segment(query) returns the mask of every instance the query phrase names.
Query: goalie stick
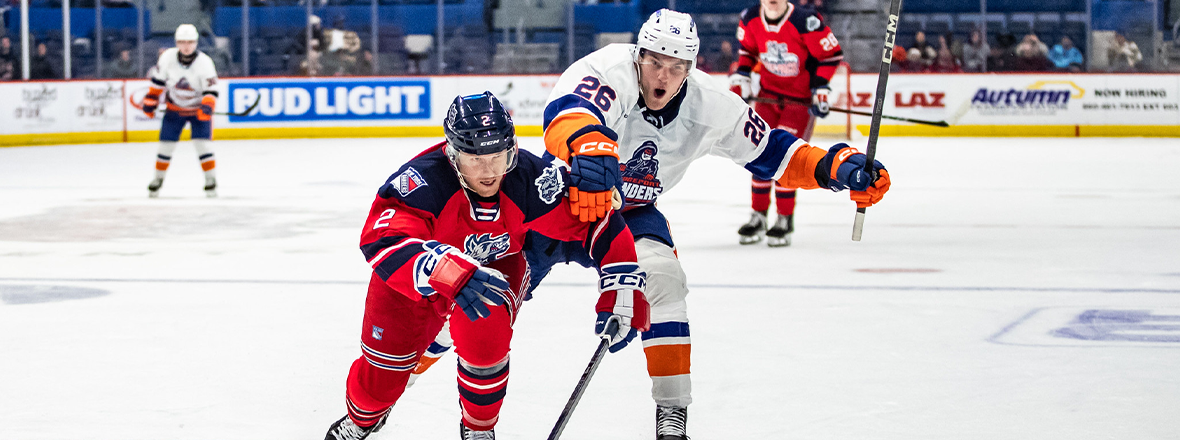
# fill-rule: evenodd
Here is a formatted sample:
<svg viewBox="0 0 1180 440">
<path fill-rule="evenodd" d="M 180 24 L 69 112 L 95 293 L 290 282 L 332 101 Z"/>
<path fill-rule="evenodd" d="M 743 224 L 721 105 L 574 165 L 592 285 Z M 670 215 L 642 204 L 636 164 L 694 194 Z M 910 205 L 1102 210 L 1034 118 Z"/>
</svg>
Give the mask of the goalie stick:
<svg viewBox="0 0 1180 440">
<path fill-rule="evenodd" d="M 902 0 L 891 0 L 888 20 L 879 75 L 876 90 L 875 99 L 866 150 L 865 171 L 870 174 L 875 184 L 877 176 L 873 171 L 873 166 L 885 99 L 888 79 L 901 8 Z M 866 211 L 866 207 L 858 207 L 854 221 L 852 237 L 852 241 L 861 241 L 863 225 Z"/>
<path fill-rule="evenodd" d="M 247 115 L 256 109 L 260 105 L 261 96 L 258 96 L 252 105 L 251 105 L 246 109 L 240 112 L 214 112 L 214 115 L 234 116 L 238 117 Z M 142 111 L 142 102 L 136 102 L 133 98 L 129 98 L 130 104 L 135 108 Z M 167 111 L 166 107 L 159 107 L 156 112 L 165 112 Z"/>
<path fill-rule="evenodd" d="M 759 97 L 753 97 L 751 101 L 772 104 L 787 105 L 811 106 L 809 102 L 788 98 L 778 99 Z M 909 118 L 887 115 L 881 115 L 881 118 L 895 120 L 912 123 L 942 127 L 950 127 L 946 121 L 933 121 Z M 830 107 L 831 111 L 864 116 L 873 116 L 873 113 L 834 107 Z"/>
<path fill-rule="evenodd" d="M 607 329 L 599 344 L 566 405 L 562 411 L 555 425 L 547 440 L 557 440 L 561 434 L 585 391 L 590 380 L 593 376 L 601 361 L 609 348 L 610 339 L 607 335 L 612 334 L 617 331 L 618 325 L 617 321 L 611 320 L 608 324 Z"/>
</svg>

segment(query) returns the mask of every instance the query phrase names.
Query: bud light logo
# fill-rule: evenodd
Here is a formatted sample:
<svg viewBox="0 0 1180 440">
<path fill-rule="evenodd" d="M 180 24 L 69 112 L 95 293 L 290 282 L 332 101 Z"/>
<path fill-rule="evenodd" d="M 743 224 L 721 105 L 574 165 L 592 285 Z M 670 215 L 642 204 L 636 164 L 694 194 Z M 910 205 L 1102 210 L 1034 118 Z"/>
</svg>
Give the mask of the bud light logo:
<svg viewBox="0 0 1180 440">
<path fill-rule="evenodd" d="M 337 81 L 237 82 L 229 84 L 230 112 L 242 113 L 258 102 L 257 107 L 245 116 L 230 116 L 231 122 L 257 122 L 280 121 L 392 119 L 429 119 L 431 114 L 430 107 L 430 82 L 423 80 L 387 80 L 383 81 Z"/>
</svg>

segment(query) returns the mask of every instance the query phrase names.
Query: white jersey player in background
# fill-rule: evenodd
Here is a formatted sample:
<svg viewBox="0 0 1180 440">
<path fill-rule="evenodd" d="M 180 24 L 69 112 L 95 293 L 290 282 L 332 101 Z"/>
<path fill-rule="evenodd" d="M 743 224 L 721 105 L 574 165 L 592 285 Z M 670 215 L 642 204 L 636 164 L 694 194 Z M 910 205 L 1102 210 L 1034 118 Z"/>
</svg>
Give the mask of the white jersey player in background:
<svg viewBox="0 0 1180 440">
<path fill-rule="evenodd" d="M 771 129 L 741 98 L 694 66 L 700 44 L 690 15 L 665 9 L 656 12 L 642 25 L 637 44 L 611 44 L 572 64 L 561 76 L 552 93 L 544 115 L 545 142 L 548 152 L 571 165 L 571 208 L 589 222 L 606 215 L 611 208 L 612 191 L 620 190 L 625 198 L 623 214 L 635 238 L 639 264 L 648 274 L 647 295 L 651 305 L 651 330 L 641 333 L 657 412 L 657 440 L 686 440 L 687 406 L 691 403 L 690 340 L 686 298 L 688 292 L 686 276 L 677 257 L 667 221 L 656 207 L 656 198 L 680 182 L 692 160 L 711 154 L 729 159 L 761 178 L 775 180 L 790 188 L 851 190 L 851 197 L 861 207 L 879 202 L 891 184 L 888 172 L 875 160 L 873 173 L 864 173 L 865 156 L 843 143 L 826 150 L 814 147 L 783 129 Z M 549 271 L 535 255 L 530 260 L 539 278 Z M 548 257 L 559 260 L 564 257 L 551 248 Z"/>
<path fill-rule="evenodd" d="M 218 95 L 216 88 L 218 78 L 213 61 L 209 56 L 197 50 L 198 32 L 192 24 L 181 24 L 175 32 L 176 47 L 164 50 L 150 76 L 151 86 L 142 103 L 142 109 L 149 118 L 153 119 L 163 97 L 166 110 L 161 125 L 155 175 L 148 187 L 150 197 L 157 197 L 177 143 L 186 124 L 190 125 L 192 140 L 205 175 L 205 192 L 208 197 L 216 197 L 215 159 L 209 143 L 212 139 L 212 116 Z"/>
</svg>

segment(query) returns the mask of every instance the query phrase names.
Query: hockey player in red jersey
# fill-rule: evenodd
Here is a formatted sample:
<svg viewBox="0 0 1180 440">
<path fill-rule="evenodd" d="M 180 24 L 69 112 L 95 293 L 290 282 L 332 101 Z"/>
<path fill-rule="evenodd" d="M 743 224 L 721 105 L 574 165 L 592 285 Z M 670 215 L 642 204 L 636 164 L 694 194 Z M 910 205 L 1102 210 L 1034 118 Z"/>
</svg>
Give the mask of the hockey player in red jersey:
<svg viewBox="0 0 1180 440">
<path fill-rule="evenodd" d="M 486 93 L 455 98 L 443 125 L 447 141 L 434 146 L 401 167 L 378 192 L 361 236 L 360 247 L 373 269 L 367 295 L 361 335 L 362 356 L 353 362 L 346 383 L 347 415 L 331 425 L 326 440 L 360 440 L 381 428 L 392 405 L 404 392 L 409 376 L 444 325 L 448 323 L 459 359 L 457 370 L 461 412 L 460 437 L 466 440 L 495 438 L 494 429 L 506 391 L 512 326 L 530 282 L 530 271 L 522 251 L 527 236 L 580 244 L 600 273 L 595 333 L 611 341 L 613 351 L 627 344 L 639 331 L 648 330 L 649 312 L 644 292 L 647 275 L 639 269 L 632 235 L 617 210 L 590 224 L 570 211 L 566 190 L 572 186 L 568 172 L 517 147 L 512 119 L 495 97 Z"/>
<path fill-rule="evenodd" d="M 771 127 L 781 128 L 806 141 L 810 140 L 816 116 L 826 118 L 830 109 L 828 101 L 829 83 L 843 57 L 839 42 L 812 5 L 794 5 L 786 0 L 761 0 L 760 5 L 748 8 L 742 13 L 737 32 L 740 47 L 737 70 L 730 76 L 732 90 L 746 100 L 754 98 L 751 73 L 759 73 L 760 77 L 755 110 Z M 766 237 L 768 246 L 790 246 L 796 190 L 753 176 L 752 181 L 752 214 L 749 222 L 739 229 L 740 244 L 754 244 Z M 773 226 L 768 228 L 768 215 L 772 185 L 775 193 L 777 218 Z"/>
</svg>

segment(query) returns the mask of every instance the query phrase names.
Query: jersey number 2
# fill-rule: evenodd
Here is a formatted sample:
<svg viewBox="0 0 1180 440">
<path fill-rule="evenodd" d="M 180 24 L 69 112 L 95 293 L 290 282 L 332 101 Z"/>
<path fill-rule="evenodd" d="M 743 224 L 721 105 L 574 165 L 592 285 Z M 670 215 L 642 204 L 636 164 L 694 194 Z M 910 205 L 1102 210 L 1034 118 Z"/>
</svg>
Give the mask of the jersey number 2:
<svg viewBox="0 0 1180 440">
<path fill-rule="evenodd" d="M 395 214 L 395 209 L 386 209 L 378 219 L 375 223 L 373 228 L 374 230 L 380 228 L 389 226 L 388 220 L 392 219 Z"/>
<path fill-rule="evenodd" d="M 602 86 L 598 78 L 591 76 L 585 76 L 582 81 L 575 89 L 573 93 L 593 103 L 603 112 L 609 111 L 613 100 L 616 99 L 616 93 L 610 86 Z"/>
</svg>

